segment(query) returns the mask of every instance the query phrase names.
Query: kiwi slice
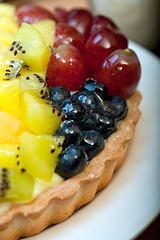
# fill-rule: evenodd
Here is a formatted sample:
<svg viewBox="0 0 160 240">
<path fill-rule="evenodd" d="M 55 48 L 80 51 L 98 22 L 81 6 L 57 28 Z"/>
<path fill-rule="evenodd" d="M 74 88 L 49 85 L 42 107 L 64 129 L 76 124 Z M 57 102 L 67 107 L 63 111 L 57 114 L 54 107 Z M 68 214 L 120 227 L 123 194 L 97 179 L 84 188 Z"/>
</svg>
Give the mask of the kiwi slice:
<svg viewBox="0 0 160 240">
<path fill-rule="evenodd" d="M 23 63 L 23 61 L 19 59 L 16 58 L 16 57 L 9 55 L 11 54 L 0 52 L 0 80 L 10 80 L 14 78 L 16 78 L 17 75 L 21 69 L 21 67 Z"/>
<path fill-rule="evenodd" d="M 18 77 L 19 81 L 19 89 L 20 93 L 26 91 L 35 96 L 39 97 L 43 99 L 50 99 L 50 95 L 49 90 L 46 85 L 46 79 L 45 74 L 41 73 L 37 73 L 22 69 L 24 70 L 21 73 L 20 71 L 20 76 Z"/>
<path fill-rule="evenodd" d="M 12 43 L 9 49 L 9 53 L 14 56 L 24 61 L 23 67 L 31 71 L 35 72 L 39 72 L 47 69 L 47 67 L 50 57 L 50 53 L 46 43 L 42 35 L 39 31 L 29 24 L 25 23 L 22 23 L 22 24 L 12 41 Z"/>
<path fill-rule="evenodd" d="M 0 201 L 8 200 L 21 201 L 30 201 L 32 198 L 34 188 L 35 180 L 32 176 L 25 171 L 25 169 L 17 170 L 6 168 L 4 168 L 0 167 Z"/>
<path fill-rule="evenodd" d="M 32 134 L 27 132 L 23 132 L 21 136 L 21 146 L 20 150 L 21 154 L 24 164 L 25 168 L 30 174 L 36 178 L 49 182 L 52 178 L 56 167 L 58 163 L 58 156 L 59 154 L 62 150 L 62 146 L 64 139 L 64 137 L 60 136 L 56 136 L 44 135 L 36 136 Z"/>
<path fill-rule="evenodd" d="M 55 135 L 55 134 L 59 127 L 61 123 L 65 120 L 65 116 L 62 111 L 62 110 L 57 107 L 51 104 L 53 104 L 53 103 L 35 96 L 26 91 L 25 91 L 20 94 L 20 101 L 21 115 L 23 123 L 36 135 Z"/>
<path fill-rule="evenodd" d="M 0 144 L 0 167 L 6 168 L 17 169 L 17 170 L 20 169 L 24 168 L 24 165 L 21 158 L 20 153 L 20 146 L 15 144 L 16 145 L 10 144 Z"/>
</svg>

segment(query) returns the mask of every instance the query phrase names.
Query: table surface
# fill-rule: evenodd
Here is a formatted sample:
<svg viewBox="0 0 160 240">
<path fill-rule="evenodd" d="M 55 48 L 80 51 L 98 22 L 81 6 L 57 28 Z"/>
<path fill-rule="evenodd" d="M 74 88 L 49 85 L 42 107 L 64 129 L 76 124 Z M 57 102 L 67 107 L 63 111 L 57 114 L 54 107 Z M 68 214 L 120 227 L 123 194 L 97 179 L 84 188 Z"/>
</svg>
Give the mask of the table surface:
<svg viewBox="0 0 160 240">
<path fill-rule="evenodd" d="M 159 215 L 148 228 L 137 237 L 136 240 L 156 240 L 160 239 L 160 215 Z"/>
<path fill-rule="evenodd" d="M 156 240 L 160 239 L 160 214 L 146 229 L 146 230 L 141 233 L 135 240 Z M 76 7 L 80 7 L 89 9 L 89 2 L 86 0 L 77 1 L 69 0 L 53 0 L 55 1 L 51 1 L 52 7 L 53 10 L 55 6 L 60 6 L 64 8 L 69 9 Z M 46 6 L 46 1 L 40 0 L 32 0 L 39 5 L 46 7 L 50 10 L 50 6 L 48 5 Z M 153 51 L 156 55 L 160 57 L 160 55 L 159 48 Z M 20 0 L 16 1 L 16 0 L 14 2 L 18 3 L 21 2 Z M 14 3 L 13 2 L 13 1 L 7 1 L 8 2 Z"/>
</svg>

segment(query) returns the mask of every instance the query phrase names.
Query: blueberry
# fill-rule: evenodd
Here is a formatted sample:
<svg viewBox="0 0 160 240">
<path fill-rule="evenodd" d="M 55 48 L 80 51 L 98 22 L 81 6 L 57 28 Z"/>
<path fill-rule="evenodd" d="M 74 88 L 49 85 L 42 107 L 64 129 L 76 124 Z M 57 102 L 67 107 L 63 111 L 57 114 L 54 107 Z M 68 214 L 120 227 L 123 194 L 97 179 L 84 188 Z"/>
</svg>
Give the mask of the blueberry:
<svg viewBox="0 0 160 240">
<path fill-rule="evenodd" d="M 83 135 L 82 129 L 72 120 L 67 120 L 63 122 L 60 126 L 60 127 L 57 132 L 56 135 L 64 136 L 65 138 L 63 144 L 63 149 L 64 149 L 70 145 L 71 144 L 75 143 L 79 145 L 82 139 Z"/>
<path fill-rule="evenodd" d="M 112 113 L 102 110 L 100 110 L 96 112 L 97 120 L 98 118 L 95 130 L 103 135 L 104 139 L 107 139 L 112 133 L 116 131 L 116 121 L 115 117 Z"/>
<path fill-rule="evenodd" d="M 106 85 L 105 84 L 91 78 L 92 79 L 87 79 L 84 85 L 80 87 L 79 91 L 80 89 L 80 91 L 87 90 L 92 91 L 99 95 L 103 100 L 107 99 L 108 95 L 108 89 Z"/>
<path fill-rule="evenodd" d="M 96 126 L 97 120 L 96 114 L 92 111 L 88 111 L 87 114 L 87 115 L 84 121 L 80 123 L 79 124 L 80 127 L 85 131 L 90 130 L 94 130 Z"/>
<path fill-rule="evenodd" d="M 104 109 L 113 113 L 114 114 L 117 121 L 124 118 L 127 114 L 128 112 L 128 108 L 127 101 L 123 98 L 119 96 L 111 96 L 113 97 L 109 97 L 104 103 Z"/>
<path fill-rule="evenodd" d="M 74 120 L 77 124 L 81 122 L 86 118 L 87 112 L 86 108 L 82 102 L 77 99 L 73 98 L 74 97 L 70 97 L 65 99 L 64 99 L 59 106 L 60 106 L 60 107 L 66 115 L 69 118 L 67 119 L 71 119 Z"/>
<path fill-rule="evenodd" d="M 62 86 L 56 85 L 58 86 L 50 86 L 49 89 L 51 97 L 51 101 L 58 105 L 60 104 L 62 100 L 66 98 L 71 96 L 69 89 L 66 88 Z"/>
<path fill-rule="evenodd" d="M 83 90 L 85 91 L 75 93 L 75 94 L 72 96 L 76 98 L 86 105 L 87 105 L 87 106 L 89 110 L 93 110 L 101 108 L 103 108 L 103 102 L 94 92 L 87 90 Z"/>
<path fill-rule="evenodd" d="M 105 145 L 105 142 L 103 136 L 99 133 L 94 130 L 90 130 L 83 133 L 83 139 L 80 145 L 81 146 L 83 147 L 88 156 L 88 160 L 90 160 L 94 157 L 99 153 L 101 152 Z"/>
<path fill-rule="evenodd" d="M 61 176 L 64 178 L 69 178 L 77 174 L 83 170 L 87 163 L 88 159 L 88 157 L 84 150 L 84 148 L 76 144 L 72 144 L 59 154 L 59 159 L 58 164 L 56 168 L 56 172 Z"/>
</svg>

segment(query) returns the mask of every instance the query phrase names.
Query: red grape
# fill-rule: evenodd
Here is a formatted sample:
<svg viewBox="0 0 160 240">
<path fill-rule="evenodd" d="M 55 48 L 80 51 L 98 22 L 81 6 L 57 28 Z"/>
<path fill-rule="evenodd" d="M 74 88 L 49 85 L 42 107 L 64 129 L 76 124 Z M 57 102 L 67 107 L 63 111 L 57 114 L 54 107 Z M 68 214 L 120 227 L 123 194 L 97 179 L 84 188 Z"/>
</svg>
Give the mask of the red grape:
<svg viewBox="0 0 160 240">
<path fill-rule="evenodd" d="M 65 23 L 58 23 L 56 26 L 55 41 L 55 45 L 56 49 L 60 44 L 69 44 L 74 46 L 83 51 L 84 51 L 84 46 L 85 40 L 83 36 L 74 28 L 70 26 Z"/>
<path fill-rule="evenodd" d="M 124 49 L 128 47 L 128 39 L 126 37 L 115 24 L 112 20 L 107 17 L 101 16 L 102 15 L 98 15 L 94 17 L 91 25 L 90 31 L 90 35 L 95 32 L 95 31 L 101 29 L 101 28 L 105 28 L 109 29 L 108 28 L 112 30 L 116 36 L 118 43 L 120 49 Z"/>
<path fill-rule="evenodd" d="M 57 22 L 65 22 L 67 17 L 68 12 L 64 9 L 60 7 L 57 7 L 53 10 L 55 10 L 55 16 L 57 20 Z"/>
<path fill-rule="evenodd" d="M 92 19 L 92 15 L 89 11 L 82 9 L 74 9 L 70 11 L 67 16 L 66 22 L 68 25 L 73 27 L 83 35 L 84 35 L 85 39 L 88 37 L 90 29 Z"/>
<path fill-rule="evenodd" d="M 56 21 L 56 19 L 54 15 L 47 10 L 42 7 L 31 4 L 23 4 L 18 7 L 17 12 L 16 12 L 19 23 L 25 22 L 29 24 L 31 24 L 33 23 L 47 18 Z"/>
<path fill-rule="evenodd" d="M 47 76 L 48 76 L 47 85 L 49 86 L 56 85 L 60 85 L 67 88 L 71 91 L 73 91 L 78 90 L 80 86 L 84 84 L 86 79 L 86 66 L 85 61 L 80 51 L 80 50 L 73 46 L 68 44 L 69 45 L 59 45 L 59 47 L 51 54 L 50 61 L 48 65 Z"/>
<path fill-rule="evenodd" d="M 98 15 L 94 17 L 92 22 L 90 30 L 90 34 L 91 34 L 100 28 L 103 28 L 101 27 L 105 28 L 105 27 L 109 28 L 113 30 L 117 30 L 118 28 L 114 23 L 112 20 L 107 17 L 105 17 L 101 15 Z"/>
<path fill-rule="evenodd" d="M 99 68 L 96 73 L 94 78 L 99 81 L 106 84 L 108 88 L 110 96 L 111 95 L 118 95 L 124 98 L 128 98 L 134 92 L 137 87 L 138 83 L 140 79 L 141 72 L 141 68 L 140 63 L 137 56 L 134 51 L 130 49 L 126 49 L 124 50 L 118 49 L 112 53 L 104 60 Z"/>
<path fill-rule="evenodd" d="M 122 48 L 122 47 L 125 48 L 128 46 L 128 41 L 126 44 L 126 38 L 124 38 L 124 46 L 122 46 L 123 40 L 123 36 L 119 34 L 120 35 L 118 35 L 110 29 L 108 28 L 104 28 L 102 27 L 97 30 L 90 35 L 85 44 L 85 56 L 87 61 L 88 77 L 93 77 L 96 71 L 102 62 L 109 54 L 117 49 Z M 121 41 L 119 41 L 119 40 L 121 36 Z"/>
</svg>

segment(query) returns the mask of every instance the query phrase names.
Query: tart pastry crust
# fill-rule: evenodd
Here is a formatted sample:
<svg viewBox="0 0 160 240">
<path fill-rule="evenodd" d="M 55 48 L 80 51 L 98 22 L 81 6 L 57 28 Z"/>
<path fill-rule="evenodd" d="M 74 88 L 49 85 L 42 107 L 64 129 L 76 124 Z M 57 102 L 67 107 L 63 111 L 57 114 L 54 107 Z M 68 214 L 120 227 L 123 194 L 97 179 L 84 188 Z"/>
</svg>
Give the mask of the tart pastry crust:
<svg viewBox="0 0 160 240">
<path fill-rule="evenodd" d="M 137 108 L 141 100 L 141 94 L 137 89 L 132 96 L 127 100 L 129 109 L 128 113 L 124 120 L 120 123 L 117 131 L 111 135 L 105 145 L 105 148 L 96 157 L 92 159 L 83 171 L 75 176 L 61 183 L 50 188 L 46 191 L 40 194 L 39 196 L 29 203 L 23 204 L 14 204 L 7 210 L 0 215 L 0 240 L 14 240 L 19 238 L 32 236 L 40 232 L 50 225 L 59 223 L 67 219 L 77 209 L 94 199 L 96 193 L 108 185 L 112 178 L 113 172 L 119 168 L 122 163 L 130 141 L 133 137 L 135 133 L 135 126 L 141 115 L 141 111 Z"/>
</svg>

